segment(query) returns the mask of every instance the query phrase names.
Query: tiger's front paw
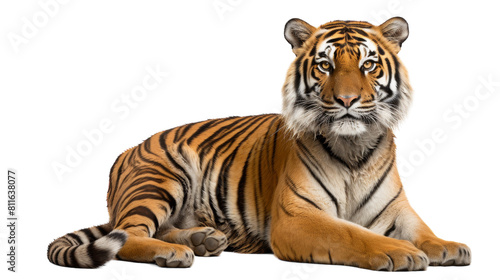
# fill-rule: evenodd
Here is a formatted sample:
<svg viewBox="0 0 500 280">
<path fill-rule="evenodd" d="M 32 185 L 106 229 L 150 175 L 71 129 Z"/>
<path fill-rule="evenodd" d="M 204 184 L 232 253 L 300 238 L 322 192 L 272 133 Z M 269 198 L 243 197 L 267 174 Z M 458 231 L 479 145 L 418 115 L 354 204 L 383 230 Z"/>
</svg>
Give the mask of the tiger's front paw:
<svg viewBox="0 0 500 280">
<path fill-rule="evenodd" d="M 433 239 L 422 242 L 419 248 L 426 253 L 430 261 L 430 266 L 468 266 L 471 262 L 471 250 L 467 245 L 455 242 L 446 241 L 439 239 Z"/>
<path fill-rule="evenodd" d="M 368 255 L 368 265 L 366 266 L 360 265 L 363 267 L 375 270 L 392 271 L 418 271 L 426 269 L 429 262 L 426 254 L 407 241 L 399 240 L 390 240 L 390 242 L 385 242 L 385 244 L 378 243 L 376 247 Z"/>
</svg>

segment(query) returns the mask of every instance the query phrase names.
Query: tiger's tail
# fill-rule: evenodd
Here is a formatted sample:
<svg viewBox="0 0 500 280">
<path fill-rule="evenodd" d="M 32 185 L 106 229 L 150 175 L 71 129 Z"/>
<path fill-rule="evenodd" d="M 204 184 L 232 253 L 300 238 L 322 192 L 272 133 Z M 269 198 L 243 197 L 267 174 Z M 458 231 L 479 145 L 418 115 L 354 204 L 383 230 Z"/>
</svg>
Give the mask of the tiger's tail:
<svg viewBox="0 0 500 280">
<path fill-rule="evenodd" d="M 47 257 L 51 263 L 62 266 L 82 268 L 96 268 L 113 259 L 125 243 L 127 239 L 127 233 L 122 230 L 114 230 L 110 224 L 103 224 L 105 225 L 96 226 L 79 230 L 65 235 L 54 240 L 48 247 Z"/>
</svg>

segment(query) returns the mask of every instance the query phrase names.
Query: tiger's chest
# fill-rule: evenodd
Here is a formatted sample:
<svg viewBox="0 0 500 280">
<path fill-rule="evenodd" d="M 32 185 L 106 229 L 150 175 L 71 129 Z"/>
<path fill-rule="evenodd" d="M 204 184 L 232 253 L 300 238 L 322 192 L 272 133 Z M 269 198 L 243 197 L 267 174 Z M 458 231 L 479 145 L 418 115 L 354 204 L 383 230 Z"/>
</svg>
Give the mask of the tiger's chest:
<svg viewBox="0 0 500 280">
<path fill-rule="evenodd" d="M 302 189 L 331 216 L 350 221 L 360 225 L 365 226 L 373 216 L 382 206 L 386 202 L 386 198 L 392 194 L 392 187 L 398 183 L 394 181 L 396 169 L 392 149 L 393 142 L 384 139 L 378 141 L 361 156 L 358 164 L 349 163 L 333 152 L 327 152 L 324 147 L 310 145 L 301 147 L 297 155 L 300 163 L 304 165 L 304 176 L 309 184 Z"/>
</svg>

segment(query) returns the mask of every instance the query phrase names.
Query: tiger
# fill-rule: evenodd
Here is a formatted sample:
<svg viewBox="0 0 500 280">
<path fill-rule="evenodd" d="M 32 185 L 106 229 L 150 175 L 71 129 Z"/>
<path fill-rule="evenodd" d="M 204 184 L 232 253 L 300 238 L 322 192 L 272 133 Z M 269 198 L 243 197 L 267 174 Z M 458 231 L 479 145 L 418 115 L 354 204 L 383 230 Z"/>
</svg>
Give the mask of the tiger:
<svg viewBox="0 0 500 280">
<path fill-rule="evenodd" d="M 48 247 L 47 255 L 50 262 L 64 267 L 96 268 L 113 259 L 156 264 L 161 267 L 191 267 L 195 256 L 218 256 L 223 251 L 246 253 L 271 253 L 281 260 L 296 262 L 343 265 L 383 271 L 423 271 L 429 266 L 465 266 L 471 264 L 471 251 L 467 245 L 438 238 L 411 207 L 404 192 L 396 164 L 396 149 L 393 131 L 407 113 L 413 95 L 407 71 L 397 54 L 410 33 L 407 20 L 395 16 L 378 26 L 362 21 L 331 21 L 316 28 L 300 19 L 294 18 L 285 23 L 284 36 L 295 56 L 288 70 L 282 90 L 282 113 L 212 119 L 180 126 L 155 134 L 140 144 L 123 152 L 111 167 L 107 197 L 109 223 L 72 232 L 56 239 Z"/>
</svg>

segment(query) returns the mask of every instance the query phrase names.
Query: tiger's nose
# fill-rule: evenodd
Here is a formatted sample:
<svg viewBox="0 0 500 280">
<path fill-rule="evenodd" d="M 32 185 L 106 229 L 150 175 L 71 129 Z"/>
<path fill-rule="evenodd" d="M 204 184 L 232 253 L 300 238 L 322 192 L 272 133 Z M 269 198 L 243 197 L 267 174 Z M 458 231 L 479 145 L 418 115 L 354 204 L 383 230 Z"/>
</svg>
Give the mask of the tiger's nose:
<svg viewBox="0 0 500 280">
<path fill-rule="evenodd" d="M 340 104 L 347 108 L 348 108 L 353 104 L 360 99 L 360 95 L 341 95 L 334 98 Z"/>
</svg>

